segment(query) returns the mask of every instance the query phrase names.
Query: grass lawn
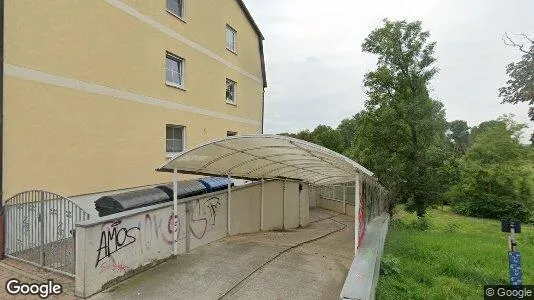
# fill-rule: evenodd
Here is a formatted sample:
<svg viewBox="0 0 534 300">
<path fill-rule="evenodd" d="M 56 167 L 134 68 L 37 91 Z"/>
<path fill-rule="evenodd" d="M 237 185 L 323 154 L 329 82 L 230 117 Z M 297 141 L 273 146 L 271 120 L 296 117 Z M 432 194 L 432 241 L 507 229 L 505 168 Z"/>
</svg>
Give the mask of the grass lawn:
<svg viewBox="0 0 534 300">
<path fill-rule="evenodd" d="M 428 212 L 429 229 L 424 230 L 416 229 L 417 217 L 400 210 L 392 218 L 386 242 L 382 264 L 382 271 L 389 271 L 389 274 L 381 274 L 377 289 L 377 299 L 483 299 L 483 284 L 508 284 L 507 234 L 501 233 L 499 221 L 466 217 L 454 214 L 445 206 L 445 210 L 433 209 Z M 534 284 L 534 226 L 522 226 L 522 234 L 517 234 L 518 249 L 521 253 L 524 284 Z"/>
</svg>

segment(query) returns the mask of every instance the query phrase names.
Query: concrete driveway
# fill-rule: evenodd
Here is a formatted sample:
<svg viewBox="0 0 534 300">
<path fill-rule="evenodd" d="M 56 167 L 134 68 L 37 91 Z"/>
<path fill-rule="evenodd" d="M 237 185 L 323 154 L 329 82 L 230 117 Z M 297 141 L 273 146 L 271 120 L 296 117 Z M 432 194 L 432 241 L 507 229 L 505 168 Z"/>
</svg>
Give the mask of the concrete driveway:
<svg viewBox="0 0 534 300">
<path fill-rule="evenodd" d="M 193 250 L 189 253 L 170 260 L 150 270 L 136 276 L 106 291 L 91 297 L 92 300 L 101 299 L 287 299 L 337 299 L 352 261 L 354 252 L 354 218 L 321 209 L 310 209 L 310 226 L 296 230 L 281 232 L 269 232 L 229 237 Z"/>
</svg>

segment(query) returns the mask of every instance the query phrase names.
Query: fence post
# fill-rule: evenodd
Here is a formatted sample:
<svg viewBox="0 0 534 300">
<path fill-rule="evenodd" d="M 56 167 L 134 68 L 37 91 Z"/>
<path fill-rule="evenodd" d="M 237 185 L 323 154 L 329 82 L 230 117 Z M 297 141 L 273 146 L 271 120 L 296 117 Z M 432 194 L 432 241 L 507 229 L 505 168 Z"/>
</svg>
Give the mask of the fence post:
<svg viewBox="0 0 534 300">
<path fill-rule="evenodd" d="M 40 191 L 40 211 L 39 215 L 40 237 L 40 265 L 44 267 L 45 261 L 45 254 L 44 243 L 45 245 L 44 236 L 45 227 L 44 220 L 44 191 Z"/>
<path fill-rule="evenodd" d="M 5 234 L 4 229 L 5 231 L 4 224 L 4 207 L 2 202 L 3 200 L 1 196 L 0 197 L 0 260 L 4 259 L 5 251 L 4 247 L 5 239 Z"/>
<path fill-rule="evenodd" d="M 76 274 L 76 229 L 72 229 L 71 232 L 73 239 L 73 251 L 72 249 L 73 257 L 72 255 L 73 259 L 72 261 L 73 263 L 73 268 L 74 272 L 72 273 Z"/>
</svg>

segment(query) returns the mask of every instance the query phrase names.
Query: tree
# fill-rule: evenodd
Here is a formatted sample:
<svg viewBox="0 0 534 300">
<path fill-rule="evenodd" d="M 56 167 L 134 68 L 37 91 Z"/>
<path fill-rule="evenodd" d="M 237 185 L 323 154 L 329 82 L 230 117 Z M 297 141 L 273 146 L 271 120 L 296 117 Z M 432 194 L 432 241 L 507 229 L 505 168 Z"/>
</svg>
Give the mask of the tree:
<svg viewBox="0 0 534 300">
<path fill-rule="evenodd" d="M 352 147 L 354 142 L 356 132 L 363 115 L 363 112 L 359 112 L 350 118 L 343 119 L 337 128 L 343 139 L 343 145 L 344 151 Z"/>
<path fill-rule="evenodd" d="M 430 98 L 427 85 L 438 71 L 434 64 L 436 60 L 434 56 L 435 42 L 428 41 L 430 33 L 422 30 L 422 22 L 390 21 L 386 19 L 381 27 L 372 31 L 362 45 L 362 51 L 378 55 L 377 69 L 366 74 L 364 84 L 368 98 L 365 104 L 366 112 L 355 140 L 356 146 L 352 152 L 360 157 L 360 161 L 374 170 L 386 183 L 399 200 L 407 203 L 407 210 L 416 211 L 418 216 L 424 216 L 427 206 L 436 202 L 443 191 L 437 170 L 442 167 L 447 154 L 445 130 L 446 126 L 445 115 L 442 103 Z"/>
<path fill-rule="evenodd" d="M 504 43 L 518 48 L 523 54 L 521 60 L 515 63 L 510 63 L 506 68 L 506 73 L 509 77 L 507 85 L 499 89 L 499 97 L 503 98 L 502 103 L 507 103 L 516 104 L 521 102 L 525 102 L 529 104 L 529 110 L 528 114 L 531 120 L 534 121 L 534 40 L 523 34 L 519 35 L 525 40 L 526 44 L 521 44 L 515 41 L 506 34 L 503 38 Z M 531 137 L 531 141 L 534 145 L 534 132 Z"/>
<path fill-rule="evenodd" d="M 452 144 L 453 152 L 458 156 L 462 156 L 465 154 L 470 143 L 470 127 L 468 126 L 466 121 L 460 120 L 455 120 L 447 123 L 447 136 L 449 140 Z"/>
<path fill-rule="evenodd" d="M 319 125 L 311 132 L 308 130 L 303 130 L 296 133 L 280 133 L 279 135 L 291 137 L 314 143 L 322 146 L 336 152 L 341 153 L 344 151 L 344 145 L 343 138 L 340 132 L 326 125 Z"/>
<path fill-rule="evenodd" d="M 528 148 L 524 148 L 519 142 L 518 134 L 524 127 L 520 124 L 514 123 L 510 117 L 503 117 L 492 122 L 487 122 L 474 138 L 473 144 L 464 157 L 460 162 L 460 177 L 457 184 L 453 186 L 447 194 L 456 212 L 470 216 L 500 219 L 505 218 L 511 218 L 525 221 L 529 220 L 533 206 L 532 191 L 530 185 L 532 181 L 532 171 L 526 162 L 528 158 Z"/>
<path fill-rule="evenodd" d="M 343 152 L 343 138 L 339 132 L 329 126 L 325 125 L 318 125 L 311 134 L 312 142 L 322 146 L 336 152 L 341 153 Z"/>
<path fill-rule="evenodd" d="M 299 139 L 310 142 L 312 142 L 313 139 L 310 131 L 308 130 L 303 130 L 296 133 L 297 134 L 289 133 L 280 133 L 279 135 L 291 137 Z"/>
</svg>

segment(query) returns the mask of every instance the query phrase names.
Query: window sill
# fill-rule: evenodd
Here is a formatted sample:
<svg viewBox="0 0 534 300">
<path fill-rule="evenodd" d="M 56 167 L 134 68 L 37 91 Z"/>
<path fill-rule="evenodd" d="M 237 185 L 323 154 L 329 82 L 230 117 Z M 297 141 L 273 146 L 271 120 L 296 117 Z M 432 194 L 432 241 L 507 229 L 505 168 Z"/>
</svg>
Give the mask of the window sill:
<svg viewBox="0 0 534 300">
<path fill-rule="evenodd" d="M 179 89 L 185 91 L 186 91 L 185 87 L 179 85 L 172 82 L 166 81 L 165 84 L 167 86 Z"/>
<path fill-rule="evenodd" d="M 166 11 L 171 15 L 178 19 L 184 23 L 187 23 L 185 19 L 182 17 L 181 17 L 173 12 L 167 9 Z"/>
<path fill-rule="evenodd" d="M 237 51 L 235 51 L 227 47 L 226 48 L 227 50 L 237 56 L 237 54 L 238 56 Z"/>
<path fill-rule="evenodd" d="M 177 155 L 182 153 L 184 152 L 166 152 L 166 158 L 170 159 L 171 158 L 172 158 Z"/>
<path fill-rule="evenodd" d="M 232 102 L 228 100 L 226 100 L 226 104 L 227 104 L 237 107 L 237 103 L 236 102 Z"/>
</svg>

